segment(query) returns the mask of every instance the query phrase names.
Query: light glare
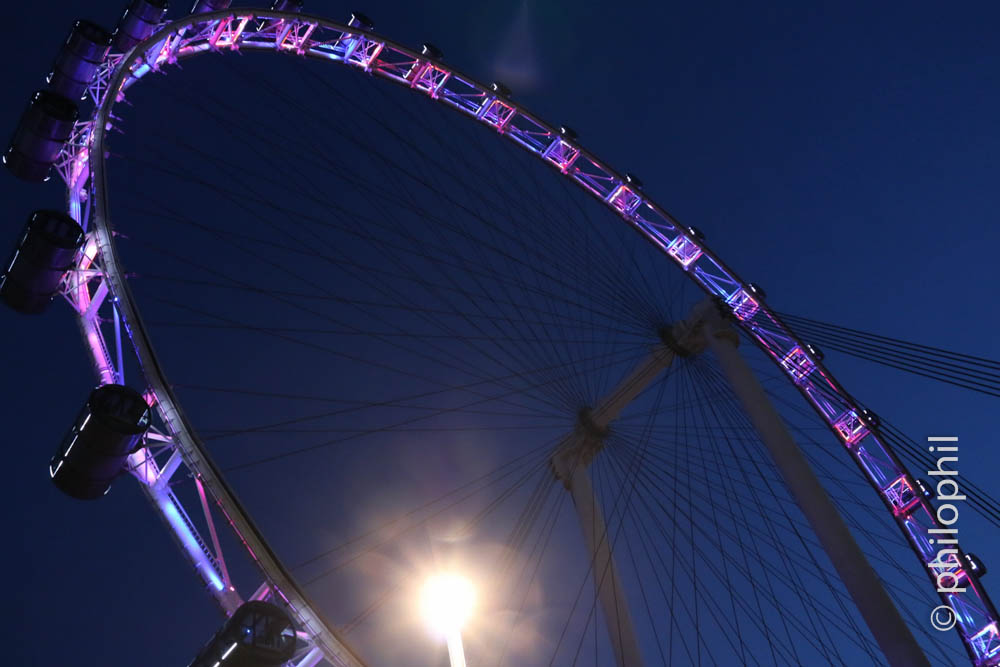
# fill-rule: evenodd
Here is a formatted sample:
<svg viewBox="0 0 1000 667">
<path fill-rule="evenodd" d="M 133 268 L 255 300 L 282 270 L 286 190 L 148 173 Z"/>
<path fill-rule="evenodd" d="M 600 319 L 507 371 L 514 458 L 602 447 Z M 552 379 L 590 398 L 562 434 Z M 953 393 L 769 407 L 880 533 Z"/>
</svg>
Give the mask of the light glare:
<svg viewBox="0 0 1000 667">
<path fill-rule="evenodd" d="M 475 604 L 475 590 L 469 580 L 456 574 L 441 574 L 432 577 L 425 583 L 421 598 L 422 613 L 432 630 L 443 635 L 448 635 L 460 630 L 469 617 Z"/>
</svg>

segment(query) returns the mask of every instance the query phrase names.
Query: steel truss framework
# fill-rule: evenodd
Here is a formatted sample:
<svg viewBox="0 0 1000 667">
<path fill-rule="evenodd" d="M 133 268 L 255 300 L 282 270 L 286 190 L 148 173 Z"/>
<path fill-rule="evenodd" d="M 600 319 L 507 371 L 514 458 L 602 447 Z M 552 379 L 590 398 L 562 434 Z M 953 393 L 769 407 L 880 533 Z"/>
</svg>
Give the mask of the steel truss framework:
<svg viewBox="0 0 1000 667">
<path fill-rule="evenodd" d="M 1000 665 L 1000 628 L 997 611 L 977 578 L 966 573 L 964 553 L 956 547 L 940 557 L 934 543 L 952 531 L 938 520 L 934 506 L 918 492 L 916 481 L 878 432 L 876 422 L 746 282 L 716 256 L 693 229 L 681 226 L 631 180 L 605 165 L 572 137 L 545 123 L 497 91 L 433 59 L 367 31 L 353 21 L 346 25 L 313 16 L 254 9 L 233 9 L 183 18 L 166 24 L 127 54 L 112 54 L 101 67 L 89 91 L 95 109 L 89 119 L 78 123 L 56 166 L 68 189 L 67 210 L 88 232 L 84 248 L 64 281 L 64 294 L 77 312 L 80 326 L 100 383 L 125 382 L 125 353 L 134 353 L 156 418 L 141 450 L 129 457 L 130 470 L 169 527 L 184 554 L 222 608 L 231 614 L 243 599 L 230 580 L 212 518 L 213 504 L 225 519 L 261 573 L 263 584 L 247 599 L 273 599 L 285 603 L 297 624 L 302 645 L 293 665 L 311 667 L 325 660 L 334 665 L 362 665 L 362 661 L 323 619 L 274 554 L 209 457 L 167 383 L 128 286 L 114 245 L 108 203 L 105 138 L 117 120 L 112 109 L 144 75 L 200 53 L 243 50 L 268 51 L 337 62 L 410 88 L 488 126 L 542 160 L 603 203 L 650 242 L 730 312 L 735 323 L 772 359 L 832 430 L 882 500 L 937 589 L 937 573 L 947 572 L 966 589 L 961 593 L 937 593 L 957 614 L 956 628 L 974 665 Z M 169 485 L 182 468 L 195 480 L 210 540 L 206 541 Z"/>
</svg>

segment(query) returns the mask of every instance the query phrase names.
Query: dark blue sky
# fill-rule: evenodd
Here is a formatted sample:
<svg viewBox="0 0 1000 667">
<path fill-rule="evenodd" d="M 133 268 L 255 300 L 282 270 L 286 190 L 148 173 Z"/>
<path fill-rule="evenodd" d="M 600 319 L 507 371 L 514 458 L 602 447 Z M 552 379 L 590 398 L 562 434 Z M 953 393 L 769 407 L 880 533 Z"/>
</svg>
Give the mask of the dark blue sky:
<svg viewBox="0 0 1000 667">
<path fill-rule="evenodd" d="M 1000 140 L 1000 54 L 994 36 L 1000 10 L 986 2 L 947 11 L 937 2 L 875 7 L 870 3 L 773 3 L 764 9 L 741 3 L 651 3 L 626 10 L 590 3 L 372 3 L 359 8 L 374 19 L 380 32 L 408 45 L 430 40 L 443 50 L 449 63 L 483 80 L 507 80 L 519 101 L 545 119 L 573 126 L 587 147 L 616 168 L 640 175 L 649 193 L 680 220 L 704 230 L 713 249 L 745 278 L 766 286 L 770 303 L 779 310 L 992 358 L 1000 358 L 994 309 Z M 5 354 L 3 417 L 10 460 L 3 494 L 14 536 L 7 554 L 15 648 L 11 665 L 181 665 L 214 629 L 217 616 L 139 492 L 124 481 L 99 504 L 71 503 L 46 480 L 45 465 L 93 381 L 68 308 L 58 303 L 48 314 L 30 319 L 0 312 Z M 1000 457 L 994 444 L 995 400 L 828 354 L 827 363 L 851 392 L 915 438 L 944 433 L 961 437 L 961 470 L 993 493 Z M 12 130 L 30 92 L 42 86 L 50 61 L 81 5 L 60 1 L 9 7 L 0 125 Z M 33 186 L 0 177 L 10 244 L 31 209 L 58 206 L 63 196 L 56 182 Z M 1000 541 L 969 514 L 963 521 L 963 543 L 988 563 L 1000 563 Z M 111 26 L 122 8 L 105 1 L 89 3 L 87 18 Z M 309 11 L 344 21 L 354 7 L 312 0 Z M 134 127 L 154 131 L 136 113 Z"/>
</svg>

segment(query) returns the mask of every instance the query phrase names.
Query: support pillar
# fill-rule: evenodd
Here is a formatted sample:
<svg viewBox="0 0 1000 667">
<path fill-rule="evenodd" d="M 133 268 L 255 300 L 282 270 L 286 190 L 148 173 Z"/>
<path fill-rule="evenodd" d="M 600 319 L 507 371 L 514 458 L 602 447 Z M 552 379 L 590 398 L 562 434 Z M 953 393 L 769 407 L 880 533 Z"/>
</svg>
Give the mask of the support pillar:
<svg viewBox="0 0 1000 667">
<path fill-rule="evenodd" d="M 888 661 L 894 667 L 929 667 L 929 663 L 841 516 L 835 507 L 749 366 L 737 350 L 738 336 L 727 324 L 714 304 L 708 303 L 703 312 L 703 326 L 706 342 L 715 355 L 724 374 L 774 461 L 793 497 L 809 522 Z"/>
<path fill-rule="evenodd" d="M 587 551 L 591 558 L 592 571 L 599 600 L 618 667 L 641 667 L 643 663 L 626 596 L 614 558 L 605 519 L 595 495 L 588 470 L 590 463 L 603 446 L 609 426 L 629 403 L 651 384 L 672 362 L 679 347 L 674 342 L 673 333 L 664 333 L 666 343 L 657 345 L 616 387 L 593 408 L 582 410 L 575 430 L 557 448 L 551 460 L 553 472 L 571 494 L 580 524 Z"/>
</svg>

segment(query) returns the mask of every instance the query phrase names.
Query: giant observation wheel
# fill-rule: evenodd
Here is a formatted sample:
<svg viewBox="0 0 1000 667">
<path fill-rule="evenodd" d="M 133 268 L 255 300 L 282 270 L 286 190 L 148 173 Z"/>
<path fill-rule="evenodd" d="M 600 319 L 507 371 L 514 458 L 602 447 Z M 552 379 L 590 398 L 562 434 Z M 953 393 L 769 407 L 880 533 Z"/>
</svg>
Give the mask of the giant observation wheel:
<svg viewBox="0 0 1000 667">
<path fill-rule="evenodd" d="M 159 359 L 128 278 L 111 220 L 108 134 L 117 124 L 116 110 L 132 87 L 154 74 L 170 72 L 180 62 L 197 55 L 222 52 L 265 52 L 342 65 L 357 75 L 388 82 L 427 100 L 453 123 L 478 124 L 518 150 L 612 214 L 623 229 L 630 228 L 669 271 L 708 299 L 673 322 L 660 322 L 655 337 L 622 382 L 605 381 L 612 391 L 590 395 L 569 425 L 571 434 L 549 445 L 543 455 L 549 474 L 569 490 L 580 515 L 594 578 L 594 605 L 600 605 L 609 629 L 611 652 L 620 663 L 635 664 L 640 641 L 622 629 L 637 612 L 637 599 L 618 599 L 621 584 L 612 553 L 620 548 L 604 523 L 587 471 L 623 410 L 678 363 L 708 347 L 723 355 L 718 343 L 737 334 L 755 345 L 788 389 L 797 393 L 840 444 L 835 455 L 852 464 L 882 502 L 878 512 L 889 519 L 929 576 L 924 585 L 955 611 L 957 633 L 974 665 L 999 664 L 1000 644 L 997 613 L 961 549 L 949 554 L 939 568 L 928 565 L 940 557 L 933 537 L 948 528 L 880 430 L 879 422 L 831 375 L 817 350 L 799 338 L 765 302 L 762 290 L 738 277 L 708 246 L 698 230 L 680 224 L 646 194 L 637 178 L 614 170 L 584 148 L 571 130 L 550 125 L 516 104 L 502 85 L 484 85 L 446 64 L 431 46 L 419 52 L 378 36 L 363 16 L 344 24 L 297 12 L 294 2 L 276 2 L 273 10 L 229 8 L 227 2 L 197 2 L 191 16 L 165 23 L 162 3 L 137 0 L 123 18 L 115 38 L 79 28 L 68 43 L 88 57 L 76 58 L 92 108 L 80 119 L 56 97 L 38 98 L 25 117 L 45 117 L 50 135 L 40 142 L 21 132 L 12 145 L 26 160 L 8 163 L 15 171 L 47 170 L 45 150 L 67 186 L 67 213 L 82 229 L 70 269 L 61 278 L 61 290 L 75 309 L 100 385 L 136 386 L 151 411 L 139 416 L 127 398 L 92 398 L 49 469 L 55 479 L 80 438 L 82 448 L 94 429 L 88 422 L 104 402 L 135 427 L 121 458 L 169 527 L 183 553 L 219 605 L 231 616 L 247 601 L 270 601 L 287 611 L 297 631 L 294 665 L 361 665 L 362 658 L 317 607 L 270 546 L 210 455 L 201 435 L 187 417 Z M 228 570 L 213 516 L 229 525 L 260 577 L 256 590 L 239 590 Z M 201 507 L 186 507 L 173 488 L 184 477 L 193 481 Z M 962 592 L 934 593 L 941 571 L 965 585 Z M 619 492 L 608 515 L 624 517 Z M 775 662 L 792 662 L 793 656 L 770 649 Z M 725 390 L 721 374 L 711 379 L 715 390 Z M 733 650 L 737 655 L 748 650 L 741 639 Z M 631 473 L 623 473 L 619 484 L 628 485 Z M 650 454 L 642 449 L 633 453 L 639 460 Z M 649 659 L 648 637 L 640 640 Z M 526 248 L 529 261 L 540 261 Z"/>
</svg>

